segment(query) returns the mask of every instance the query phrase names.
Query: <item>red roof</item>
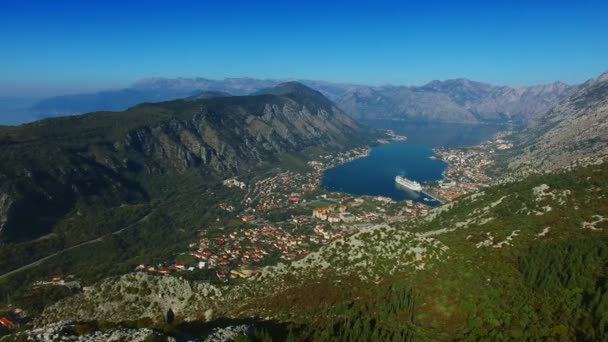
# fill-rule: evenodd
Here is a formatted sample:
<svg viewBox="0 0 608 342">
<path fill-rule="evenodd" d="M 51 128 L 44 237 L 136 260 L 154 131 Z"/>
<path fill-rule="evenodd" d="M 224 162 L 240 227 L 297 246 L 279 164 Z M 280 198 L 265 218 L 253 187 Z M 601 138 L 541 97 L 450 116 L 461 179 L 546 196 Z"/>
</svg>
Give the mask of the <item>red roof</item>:
<svg viewBox="0 0 608 342">
<path fill-rule="evenodd" d="M 297 203 L 301 201 L 302 200 L 298 197 L 292 196 L 294 197 L 289 197 L 288 200 L 290 203 Z"/>
<path fill-rule="evenodd" d="M 5 326 L 10 329 L 14 329 L 16 326 L 15 324 L 8 319 L 4 317 L 3 317 L 1 318 L 0 319 L 0 324 L 4 326 Z"/>
</svg>

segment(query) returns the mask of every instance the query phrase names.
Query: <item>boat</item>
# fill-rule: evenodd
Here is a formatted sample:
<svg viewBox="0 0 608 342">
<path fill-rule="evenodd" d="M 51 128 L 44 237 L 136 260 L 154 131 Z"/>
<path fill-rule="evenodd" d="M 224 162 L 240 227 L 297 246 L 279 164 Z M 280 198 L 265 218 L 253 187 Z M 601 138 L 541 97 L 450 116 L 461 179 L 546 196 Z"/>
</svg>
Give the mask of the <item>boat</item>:
<svg viewBox="0 0 608 342">
<path fill-rule="evenodd" d="M 400 176 L 396 176 L 395 178 L 395 182 L 399 185 L 400 185 L 408 189 L 417 192 L 423 191 L 421 186 L 420 183 L 410 180 Z"/>
</svg>

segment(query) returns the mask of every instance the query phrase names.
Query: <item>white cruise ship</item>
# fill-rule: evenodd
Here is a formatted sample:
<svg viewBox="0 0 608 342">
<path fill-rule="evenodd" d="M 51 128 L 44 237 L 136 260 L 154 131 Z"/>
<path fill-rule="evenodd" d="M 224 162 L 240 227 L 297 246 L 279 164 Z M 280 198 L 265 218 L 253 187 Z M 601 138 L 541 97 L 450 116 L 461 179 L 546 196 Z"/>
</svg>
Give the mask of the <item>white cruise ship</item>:
<svg viewBox="0 0 608 342">
<path fill-rule="evenodd" d="M 395 178 L 395 182 L 399 185 L 403 186 L 410 190 L 417 192 L 423 191 L 421 186 L 420 183 L 406 179 L 406 178 L 400 176 L 396 176 Z"/>
</svg>

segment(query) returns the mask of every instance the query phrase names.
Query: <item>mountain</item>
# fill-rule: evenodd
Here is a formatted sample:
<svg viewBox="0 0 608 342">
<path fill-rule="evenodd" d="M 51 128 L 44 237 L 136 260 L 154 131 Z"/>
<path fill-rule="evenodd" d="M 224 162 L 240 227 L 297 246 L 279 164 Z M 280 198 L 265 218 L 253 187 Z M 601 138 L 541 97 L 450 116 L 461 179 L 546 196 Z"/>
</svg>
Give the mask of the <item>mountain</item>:
<svg viewBox="0 0 608 342">
<path fill-rule="evenodd" d="M 159 190 L 150 184 L 152 180 L 185 179 L 191 172 L 209 182 L 277 163 L 281 156 L 290 153 L 301 153 L 310 148 L 337 150 L 371 141 L 366 138 L 369 132 L 345 114 L 321 94 L 299 83 L 291 82 L 270 89 L 264 94 L 254 96 L 216 97 L 198 100 L 183 100 L 139 105 L 123 112 L 100 112 L 77 116 L 48 119 L 21 126 L 0 128 L 0 159 L 6 161 L 0 165 L 0 239 L 6 241 L 28 241 L 53 232 L 53 226 L 82 203 L 101 208 L 135 204 L 151 200 Z"/>
<path fill-rule="evenodd" d="M 193 89 L 159 89 L 134 87 L 125 89 L 105 91 L 91 94 L 85 94 L 65 95 L 44 99 L 32 106 L 31 111 L 35 113 L 39 119 L 43 118 L 81 114 L 96 111 L 121 111 L 140 103 L 149 102 L 160 102 L 187 97 L 195 95 L 197 91 Z"/>
<path fill-rule="evenodd" d="M 34 104 L 31 108 L 31 112 L 36 113 L 39 118 L 78 114 L 96 111 L 120 111 L 144 102 L 158 102 L 191 97 L 195 97 L 202 93 L 230 94 L 240 96 L 248 95 L 260 90 L 273 87 L 285 81 L 282 80 L 264 80 L 249 78 L 228 78 L 220 80 L 214 80 L 202 78 L 151 78 L 138 81 L 128 88 L 116 90 L 111 90 L 88 94 L 81 94 L 58 96 L 42 100 Z M 303 81 L 301 82 L 317 89 L 323 89 L 324 93 L 331 97 L 341 94 L 346 85 L 320 81 Z"/>
<path fill-rule="evenodd" d="M 464 79 L 442 81 L 433 81 L 421 87 L 393 86 L 369 86 L 310 80 L 298 81 L 322 93 L 353 117 L 364 119 L 388 119 L 436 122 L 475 123 L 486 122 L 502 123 L 509 121 L 525 123 L 548 110 L 560 99 L 570 94 L 574 88 L 562 83 L 516 88 L 489 85 Z M 222 80 L 211 80 L 203 78 L 154 78 L 140 81 L 125 89 L 88 94 L 60 96 L 40 101 L 31 109 L 41 117 L 68 115 L 101 110 L 122 110 L 143 102 L 155 102 L 188 97 L 207 91 L 227 93 L 235 95 L 247 95 L 263 89 L 273 87 L 284 81 L 280 80 L 263 80 L 248 78 L 230 78 Z"/>
<path fill-rule="evenodd" d="M 502 86 L 495 86 L 463 79 L 442 81 L 433 81 L 421 87 L 387 86 L 377 87 L 359 87 L 349 90 L 334 100 L 345 111 L 357 118 L 378 119 L 376 118 L 437 122 L 472 123 L 489 122 L 502 123 L 508 121 L 520 122 L 525 124 L 533 118 L 547 111 L 561 98 L 572 92 L 573 88 L 565 84 L 557 82 L 552 84 L 517 88 Z"/>
<path fill-rule="evenodd" d="M 513 156 L 509 166 L 513 169 L 524 168 L 540 170 L 563 168 L 574 162 L 585 159 L 594 160 L 608 155 L 608 72 L 583 84 L 569 97 L 559 103 L 544 115 L 537 118 L 528 129 L 517 135 L 519 149 L 516 149 L 517 155 Z"/>
<path fill-rule="evenodd" d="M 605 340 L 608 332 L 608 282 L 606 276 L 608 261 L 608 169 L 603 159 L 608 74 L 587 82 L 516 137 L 514 154 L 523 152 L 535 168 L 567 165 L 566 160 L 592 157 L 590 163 L 493 184 L 476 193 L 406 219 L 396 219 L 412 208 L 403 203 L 387 202 L 375 197 L 316 192 L 301 206 L 287 202 L 292 192 L 279 188 L 284 207 L 277 208 L 283 215 L 255 213 L 259 222 L 245 225 L 237 215 L 218 211 L 218 203 L 242 203 L 265 183 L 274 188 L 288 177 L 267 172 L 285 155 L 311 150 L 317 156 L 372 137 L 319 92 L 294 81 L 256 91 L 255 95 L 142 104 L 122 113 L 100 113 L 41 121 L 30 125 L 2 128 L 0 157 L 15 163 L 3 165 L 3 186 L 22 179 L 11 190 L 41 189 L 24 216 L 39 208 L 49 194 L 55 199 L 76 190 L 74 197 L 82 199 L 63 221 L 85 232 L 102 219 L 117 222 L 117 214 L 82 220 L 88 214 L 86 202 L 115 204 L 103 210 L 123 210 L 144 202 L 149 204 L 120 222 L 134 230 L 121 229 L 94 241 L 96 248 L 79 248 L 20 278 L 0 279 L 2 289 L 11 289 L 60 271 L 77 269 L 86 287 L 81 291 L 32 295 L 27 288 L 19 300 L 42 313 L 34 321 L 35 330 L 15 333 L 15 337 L 88 334 L 95 336 L 144 334 L 143 327 L 154 328 L 158 337 L 203 338 L 220 327 L 255 339 L 342 341 L 365 340 L 397 341 L 478 340 Z M 339 204 L 373 219 L 364 223 L 334 224 L 313 220 L 307 224 L 295 223 L 290 235 L 280 235 L 275 244 L 280 247 L 306 240 L 288 239 L 306 230 L 340 234 L 315 249 L 303 241 L 306 252 L 293 258 L 273 258 L 267 267 L 245 264 L 229 268 L 231 279 L 220 280 L 218 269 L 188 272 L 177 270 L 177 258 L 188 257 L 184 241 L 196 241 L 191 251 L 210 248 L 212 240 L 224 247 L 224 236 L 249 247 L 253 233 L 309 217 L 311 208 Z M 475 95 L 493 90 L 481 84 L 468 84 L 451 91 L 454 103 L 475 103 Z M 211 183 L 225 174 L 245 177 L 252 170 L 248 188 L 236 193 Z M 144 260 L 149 265 L 175 265 L 172 275 L 131 271 Z M 36 249 L 0 251 L 0 261 L 26 255 Z M 54 193 L 62 181 L 53 181 L 55 174 L 65 175 L 72 185 L 63 193 Z M 163 253 L 181 235 L 182 248 Z M 220 260 L 235 250 L 220 249 L 214 260 Z M 11 192 L 5 192 L 0 203 L 15 202 Z M 438 92 L 453 85 L 429 85 Z M 53 239 L 40 235 L 35 241 L 40 244 Z M 275 193 L 262 189 L 270 201 Z M 261 238 L 266 244 L 272 233 Z"/>
<path fill-rule="evenodd" d="M 159 102 L 195 96 L 202 92 L 207 91 L 226 93 L 237 95 L 246 95 L 262 88 L 276 86 L 280 81 L 259 80 L 244 78 L 236 78 L 220 80 L 212 80 L 201 78 L 186 79 L 182 78 L 172 79 L 156 78 L 142 80 L 135 83 L 130 87 L 124 89 L 103 91 L 99 93 L 67 95 L 45 99 L 32 106 L 32 110 L 40 118 L 79 114 L 96 111 L 121 111 L 144 102 Z"/>
</svg>

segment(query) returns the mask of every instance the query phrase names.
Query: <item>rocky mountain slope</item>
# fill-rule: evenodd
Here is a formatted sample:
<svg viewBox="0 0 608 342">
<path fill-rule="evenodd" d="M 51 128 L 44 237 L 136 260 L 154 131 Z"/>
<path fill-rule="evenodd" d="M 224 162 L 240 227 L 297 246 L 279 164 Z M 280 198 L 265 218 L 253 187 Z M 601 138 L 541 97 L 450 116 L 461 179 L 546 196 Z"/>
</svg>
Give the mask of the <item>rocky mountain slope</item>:
<svg viewBox="0 0 608 342">
<path fill-rule="evenodd" d="M 366 142 L 367 131 L 319 93 L 298 83 L 291 82 L 255 96 L 231 97 L 217 97 L 199 100 L 184 100 L 136 106 L 124 112 L 104 112 L 39 121 L 24 126 L 0 128 L 0 183 L 0 239 L 7 241 L 17 241 L 39 237 L 50 232 L 53 224 L 81 201 L 93 202 L 101 207 L 141 202 L 149 199 L 155 190 L 148 185 L 150 178 L 194 172 L 209 181 L 236 174 L 277 161 L 281 154 L 299 152 L 312 147 L 338 149 Z"/>
<path fill-rule="evenodd" d="M 433 81 L 421 87 L 387 86 L 379 87 L 360 87 L 347 91 L 335 100 L 338 105 L 353 116 L 363 118 L 378 118 L 423 121 L 440 122 L 470 123 L 489 122 L 505 122 L 509 120 L 522 123 L 526 123 L 531 119 L 547 111 L 561 98 L 569 94 L 573 88 L 565 84 L 559 82 L 551 84 L 517 88 L 502 86 L 495 86 L 463 79 L 442 81 Z"/>
<path fill-rule="evenodd" d="M 573 87 L 558 82 L 545 85 L 515 88 L 503 86 L 495 86 L 463 79 L 442 81 L 433 81 L 423 86 L 416 87 L 400 86 L 371 86 L 335 83 L 322 81 L 304 80 L 300 82 L 320 91 L 353 117 L 367 119 L 390 119 L 441 122 L 469 123 L 514 121 L 524 123 L 545 112 L 559 100 L 572 92 Z M 246 78 L 236 78 L 220 80 L 212 80 L 201 78 L 182 78 L 174 79 L 157 78 L 139 81 L 127 89 L 88 94 L 61 96 L 44 100 L 35 105 L 32 110 L 43 117 L 74 114 L 102 110 L 122 110 L 143 102 L 156 102 L 193 96 L 203 91 L 216 91 L 239 95 L 246 95 L 279 84 L 282 80 L 262 80 Z"/>
<path fill-rule="evenodd" d="M 510 169 L 553 169 L 565 167 L 576 161 L 588 158 L 594 159 L 608 155 L 608 72 L 583 84 L 572 95 L 561 102 L 544 115 L 536 119 L 529 128 L 517 136 L 520 149 L 516 149 L 517 155 L 513 156 L 510 165 Z"/>
</svg>

